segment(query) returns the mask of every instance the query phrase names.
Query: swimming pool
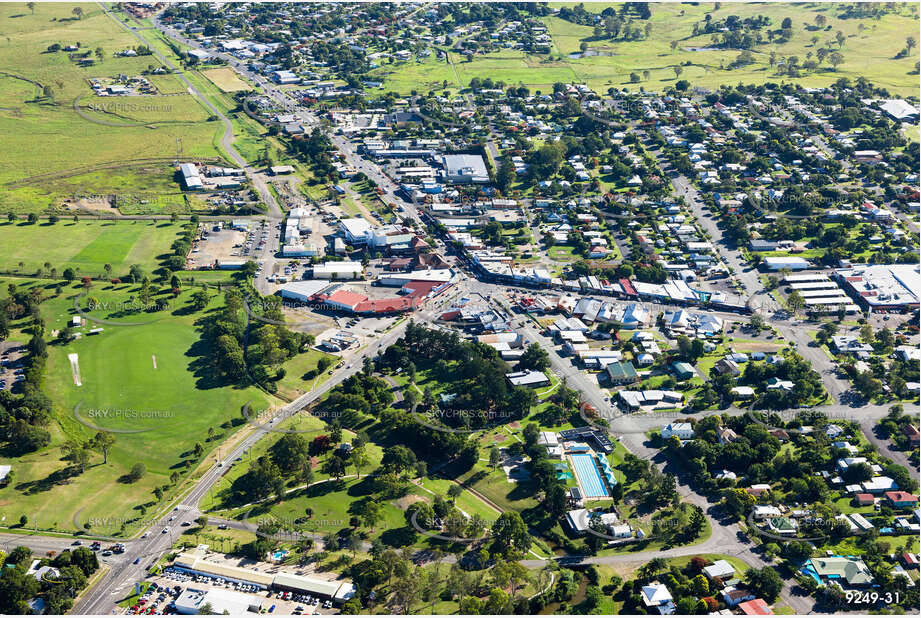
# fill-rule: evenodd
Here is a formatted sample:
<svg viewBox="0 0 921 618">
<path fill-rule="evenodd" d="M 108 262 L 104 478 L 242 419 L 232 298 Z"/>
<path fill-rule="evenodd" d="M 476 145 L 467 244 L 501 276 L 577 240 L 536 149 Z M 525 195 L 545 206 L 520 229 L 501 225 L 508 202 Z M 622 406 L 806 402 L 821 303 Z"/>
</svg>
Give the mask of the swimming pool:
<svg viewBox="0 0 921 618">
<path fill-rule="evenodd" d="M 590 454 L 574 454 L 570 455 L 578 480 L 584 491 L 586 498 L 601 497 L 608 497 L 609 494 L 594 462 L 594 457 Z"/>
</svg>

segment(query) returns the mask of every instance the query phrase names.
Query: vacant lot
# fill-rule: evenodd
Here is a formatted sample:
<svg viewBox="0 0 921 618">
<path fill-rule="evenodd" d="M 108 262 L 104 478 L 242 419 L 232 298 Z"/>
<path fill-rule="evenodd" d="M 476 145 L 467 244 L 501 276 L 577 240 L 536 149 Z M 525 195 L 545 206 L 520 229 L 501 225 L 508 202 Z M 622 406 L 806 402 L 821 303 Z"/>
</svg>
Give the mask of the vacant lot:
<svg viewBox="0 0 921 618">
<path fill-rule="evenodd" d="M 224 68 L 210 69 L 201 72 L 224 92 L 234 92 L 251 90 L 254 88 L 239 77 L 233 69 L 228 67 L 222 67 Z"/>
<path fill-rule="evenodd" d="M 111 264 L 113 277 L 125 275 L 132 264 L 138 264 L 148 274 L 159 265 L 158 256 L 169 252 L 170 246 L 181 231 L 181 226 L 163 222 L 131 221 L 115 221 L 107 222 L 85 221 L 75 222 L 68 220 L 52 225 L 46 223 L 32 224 L 21 222 L 0 224 L 0 246 L 4 247 L 3 257 L 0 261 L 0 270 L 33 274 L 40 269 L 56 269 L 59 277 L 68 266 L 74 269 L 78 275 L 97 276 L 104 273 L 105 264 Z"/>
</svg>

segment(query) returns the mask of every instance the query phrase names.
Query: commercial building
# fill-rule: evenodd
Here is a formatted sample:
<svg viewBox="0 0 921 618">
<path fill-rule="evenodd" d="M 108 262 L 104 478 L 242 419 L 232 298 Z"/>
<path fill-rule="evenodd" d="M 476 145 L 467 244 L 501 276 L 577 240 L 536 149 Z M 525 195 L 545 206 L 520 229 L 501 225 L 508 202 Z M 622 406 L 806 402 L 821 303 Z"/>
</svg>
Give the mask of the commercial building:
<svg viewBox="0 0 921 618">
<path fill-rule="evenodd" d="M 531 371 L 523 371 L 506 374 L 506 378 L 511 385 L 515 386 L 536 387 L 550 385 L 550 380 L 542 371 Z"/>
<path fill-rule="evenodd" d="M 900 264 L 896 265 L 862 265 L 847 269 L 840 269 L 835 272 L 835 276 L 840 282 L 842 287 L 858 305 L 867 310 L 907 310 L 919 307 L 919 299 L 921 299 L 921 266 L 914 264 Z"/>
<path fill-rule="evenodd" d="M 178 570 L 193 574 L 217 577 L 233 582 L 250 584 L 262 589 L 287 590 L 310 594 L 341 603 L 353 597 L 355 593 L 355 586 L 349 581 L 333 581 L 283 572 L 271 573 L 209 561 L 203 558 L 205 546 L 200 546 L 194 550 L 179 554 L 172 565 Z M 196 614 L 205 603 L 210 603 L 218 615 L 224 612 L 218 608 L 218 604 L 224 604 L 231 616 L 252 611 L 259 614 L 260 604 L 255 604 L 256 610 L 249 609 L 252 599 L 259 601 L 257 597 L 227 590 L 213 589 L 206 592 L 200 590 L 183 601 L 183 605 L 188 611 L 181 611 L 177 600 L 177 612 L 187 614 Z"/>
<path fill-rule="evenodd" d="M 354 218 L 344 219 L 340 221 L 340 229 L 346 242 L 350 244 L 365 244 L 369 243 L 373 235 L 371 225 L 366 219 L 359 217 Z"/>
<path fill-rule="evenodd" d="M 186 190 L 193 191 L 199 191 L 204 189 L 204 186 L 197 168 L 194 164 L 188 163 L 180 164 L 180 172 L 183 178 L 183 184 Z"/>
<path fill-rule="evenodd" d="M 778 271 L 785 268 L 792 270 L 804 270 L 810 268 L 810 264 L 805 259 L 797 257 L 775 256 L 773 257 L 767 257 L 763 258 L 761 263 L 768 271 Z"/>
<path fill-rule="evenodd" d="M 361 277 L 363 273 L 363 267 L 360 262 L 348 261 L 340 261 L 338 262 L 326 262 L 322 264 L 315 265 L 312 269 L 313 278 L 318 279 L 356 279 Z"/>
<path fill-rule="evenodd" d="M 257 615 L 261 612 L 263 600 L 256 596 L 242 593 L 236 591 L 214 588 L 206 590 L 186 588 L 175 601 L 176 613 L 186 615 L 192 615 L 199 614 L 204 607 L 210 606 L 211 610 L 208 614 L 227 614 L 236 616 L 250 614 Z"/>
<path fill-rule="evenodd" d="M 458 184 L 481 183 L 489 183 L 489 177 L 485 163 L 481 155 L 461 154 L 443 155 L 442 161 L 444 168 L 444 173 L 446 181 Z"/>
</svg>

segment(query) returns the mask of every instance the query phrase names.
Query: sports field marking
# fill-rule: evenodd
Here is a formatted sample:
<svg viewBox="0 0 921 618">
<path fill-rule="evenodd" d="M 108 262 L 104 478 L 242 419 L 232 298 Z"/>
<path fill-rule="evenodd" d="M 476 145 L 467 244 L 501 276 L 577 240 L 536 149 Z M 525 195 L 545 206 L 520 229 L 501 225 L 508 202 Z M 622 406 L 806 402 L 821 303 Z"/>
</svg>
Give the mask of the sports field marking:
<svg viewBox="0 0 921 618">
<path fill-rule="evenodd" d="M 152 361 L 154 370 L 155 369 L 157 369 L 157 365 L 156 356 L 154 355 L 152 355 Z"/>
<path fill-rule="evenodd" d="M 72 375 L 75 386 L 82 386 L 78 361 L 78 354 L 72 353 L 67 355 L 70 362 Z"/>
</svg>

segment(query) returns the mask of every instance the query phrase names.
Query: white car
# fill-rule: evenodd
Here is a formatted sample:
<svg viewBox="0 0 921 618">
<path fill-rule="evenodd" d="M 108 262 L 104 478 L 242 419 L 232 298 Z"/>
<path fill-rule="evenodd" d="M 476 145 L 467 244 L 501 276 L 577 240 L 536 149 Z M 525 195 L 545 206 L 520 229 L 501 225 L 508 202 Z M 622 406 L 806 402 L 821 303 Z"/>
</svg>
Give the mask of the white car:
<svg viewBox="0 0 921 618">
<path fill-rule="evenodd" d="M 163 528 L 161 532 L 163 534 L 168 534 L 170 531 L 170 526 L 167 526 Z"/>
</svg>

